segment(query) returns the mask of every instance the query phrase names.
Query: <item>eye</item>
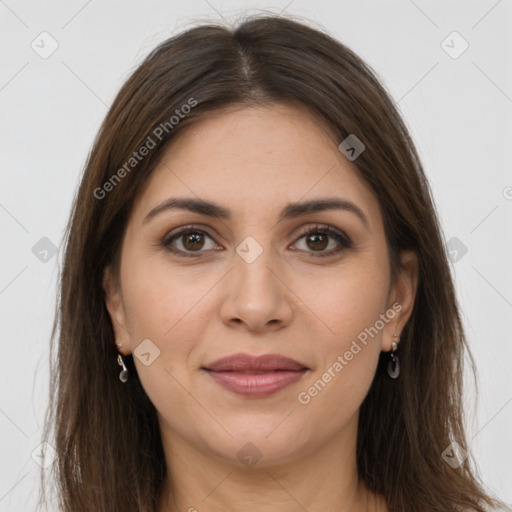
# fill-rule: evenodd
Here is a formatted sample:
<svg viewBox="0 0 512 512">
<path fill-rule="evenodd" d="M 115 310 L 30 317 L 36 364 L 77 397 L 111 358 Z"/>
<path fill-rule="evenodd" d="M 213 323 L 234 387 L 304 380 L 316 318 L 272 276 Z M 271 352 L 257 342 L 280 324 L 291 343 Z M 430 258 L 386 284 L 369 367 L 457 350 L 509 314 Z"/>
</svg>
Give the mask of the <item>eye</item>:
<svg viewBox="0 0 512 512">
<path fill-rule="evenodd" d="M 334 255 L 345 249 L 349 249 L 353 247 L 353 244 L 350 238 L 344 233 L 325 225 L 316 225 L 314 228 L 308 227 L 303 230 L 303 233 L 298 240 L 304 239 L 306 251 L 316 253 L 314 257 L 325 257 Z M 325 252 L 325 250 L 329 245 L 329 239 L 335 240 L 334 249 Z M 336 242 L 338 246 L 336 248 Z"/>
<path fill-rule="evenodd" d="M 326 225 L 317 225 L 312 228 L 308 227 L 302 230 L 302 233 L 298 240 L 304 239 L 306 248 L 301 250 L 308 252 L 316 253 L 314 257 L 325 257 L 334 255 L 345 249 L 349 249 L 353 247 L 352 241 L 346 234 L 341 231 L 336 230 Z M 193 226 L 188 226 L 175 233 L 171 233 L 164 238 L 161 243 L 166 249 L 179 256 L 186 257 L 195 257 L 200 256 L 199 252 L 204 252 L 208 250 L 219 250 L 212 236 L 205 231 Z M 334 248 L 328 251 L 324 251 L 334 240 Z M 210 239 L 210 246 L 209 248 L 206 239 Z"/>
<path fill-rule="evenodd" d="M 194 257 L 199 256 L 192 253 L 200 253 L 205 246 L 207 250 L 215 248 L 215 243 L 210 235 L 206 232 L 200 229 L 193 227 L 186 227 L 176 233 L 166 236 L 162 242 L 163 246 L 175 254 L 186 257 Z M 209 238 L 213 242 L 213 246 L 207 247 L 208 244 L 205 243 L 205 238 Z M 175 241 L 179 247 L 178 248 L 174 245 Z"/>
</svg>

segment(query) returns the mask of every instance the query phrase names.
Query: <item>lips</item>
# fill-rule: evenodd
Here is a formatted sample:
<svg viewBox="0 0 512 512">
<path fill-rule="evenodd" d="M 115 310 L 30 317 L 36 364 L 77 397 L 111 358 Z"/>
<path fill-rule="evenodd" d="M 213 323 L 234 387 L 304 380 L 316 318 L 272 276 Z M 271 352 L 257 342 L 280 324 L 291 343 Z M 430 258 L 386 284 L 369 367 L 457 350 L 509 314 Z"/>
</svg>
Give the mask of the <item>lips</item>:
<svg viewBox="0 0 512 512">
<path fill-rule="evenodd" d="M 267 354 L 259 356 L 251 356 L 247 354 L 241 353 L 222 358 L 204 367 L 204 369 L 217 372 L 223 372 L 230 371 L 251 373 L 277 371 L 299 371 L 308 368 L 300 363 L 290 358 L 277 354 Z"/>
<path fill-rule="evenodd" d="M 278 354 L 268 354 L 260 356 L 255 356 L 239 353 L 218 360 L 202 368 L 219 385 L 235 393 L 246 396 L 261 397 L 272 394 L 300 380 L 309 369 L 297 361 Z"/>
</svg>

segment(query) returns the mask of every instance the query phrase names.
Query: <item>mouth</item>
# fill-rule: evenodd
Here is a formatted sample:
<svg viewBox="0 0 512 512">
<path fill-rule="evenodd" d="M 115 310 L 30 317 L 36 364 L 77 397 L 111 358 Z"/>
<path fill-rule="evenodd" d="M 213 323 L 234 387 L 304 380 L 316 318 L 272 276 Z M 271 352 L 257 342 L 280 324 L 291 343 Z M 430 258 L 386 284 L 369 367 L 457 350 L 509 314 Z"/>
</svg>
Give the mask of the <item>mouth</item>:
<svg viewBox="0 0 512 512">
<path fill-rule="evenodd" d="M 218 360 L 201 368 L 216 382 L 225 389 L 244 396 L 261 397 L 273 394 L 299 381 L 310 368 L 290 358 L 276 354 L 268 354 L 260 356 L 251 356 L 247 354 L 236 354 Z"/>
</svg>

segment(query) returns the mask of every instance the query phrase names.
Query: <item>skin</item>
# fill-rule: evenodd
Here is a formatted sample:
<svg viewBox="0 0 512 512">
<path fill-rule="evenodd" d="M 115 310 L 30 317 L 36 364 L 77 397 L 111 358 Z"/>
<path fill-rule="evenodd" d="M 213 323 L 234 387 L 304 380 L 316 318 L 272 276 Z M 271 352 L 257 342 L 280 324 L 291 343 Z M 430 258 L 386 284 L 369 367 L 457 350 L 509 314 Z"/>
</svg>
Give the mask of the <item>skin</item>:
<svg viewBox="0 0 512 512">
<path fill-rule="evenodd" d="M 143 340 L 148 338 L 161 353 L 147 366 L 134 356 L 136 369 L 145 390 L 157 410 L 169 478 L 160 497 L 159 511 L 280 511 L 387 511 L 383 498 L 368 491 L 357 479 L 355 451 L 359 408 L 370 387 L 381 351 L 390 351 L 394 333 L 400 334 L 412 311 L 417 282 L 417 258 L 410 252 L 401 253 L 402 268 L 395 283 L 391 283 L 385 234 L 379 201 L 313 114 L 299 106 L 271 105 L 223 110 L 198 121 L 177 134 L 135 204 L 124 235 L 118 280 L 110 267 L 105 270 L 103 285 L 116 339 L 122 355 L 132 354 Z M 219 386 L 201 367 L 221 357 L 239 352 L 252 354 L 277 353 L 293 358 L 310 368 L 299 382 L 263 398 L 241 396 Z M 357 354 L 306 405 L 298 402 L 298 393 L 308 390 L 349 347 L 361 332 L 371 326 L 397 302 L 402 308 Z M 346 198 L 357 205 L 368 219 L 368 229 L 354 213 L 334 209 L 276 222 L 285 204 L 322 197 Z M 183 210 L 164 211 L 144 224 L 145 215 L 169 197 L 194 197 L 215 202 L 234 212 L 231 220 L 222 220 Z M 160 244 L 166 235 L 190 224 L 208 232 L 195 247 L 184 235 L 173 240 L 173 247 L 198 257 L 179 257 Z M 313 230 L 318 222 L 348 234 L 354 245 L 345 249 L 334 238 L 324 238 L 320 248 L 309 241 L 304 228 Z M 255 239 L 264 252 L 249 264 L 235 250 L 248 235 Z M 261 456 L 254 466 L 245 465 L 236 454 L 250 441 Z M 325 258 L 317 255 L 339 247 L 341 251 Z"/>
</svg>

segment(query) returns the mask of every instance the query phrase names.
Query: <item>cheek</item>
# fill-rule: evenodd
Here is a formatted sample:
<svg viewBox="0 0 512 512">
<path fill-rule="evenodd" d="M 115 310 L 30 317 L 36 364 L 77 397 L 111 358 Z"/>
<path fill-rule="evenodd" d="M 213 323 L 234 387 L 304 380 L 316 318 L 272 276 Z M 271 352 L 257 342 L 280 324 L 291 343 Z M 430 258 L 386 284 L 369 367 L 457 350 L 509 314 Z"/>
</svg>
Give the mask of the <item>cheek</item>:
<svg viewBox="0 0 512 512">
<path fill-rule="evenodd" d="M 317 314 L 317 328 L 322 331 L 322 335 L 316 336 L 316 349 L 321 363 L 302 390 L 305 394 L 297 401 L 314 411 L 320 412 L 325 407 L 336 407 L 334 414 L 341 421 L 356 412 L 367 392 L 373 379 L 381 349 L 382 328 L 386 324 L 381 321 L 381 314 L 385 313 L 387 283 L 378 266 L 364 266 L 359 270 L 351 268 L 350 271 L 340 273 L 336 280 L 330 279 L 321 284 L 322 292 L 309 296 L 308 304 Z"/>
<path fill-rule="evenodd" d="M 356 414 L 369 390 L 374 377 L 380 352 L 380 333 L 373 338 L 361 336 L 361 331 L 353 321 L 353 327 L 345 329 L 343 334 L 328 339 L 324 338 L 322 345 L 317 348 L 322 354 L 322 365 L 315 369 L 310 378 L 301 388 L 296 399 L 302 411 L 305 431 L 314 430 L 322 431 L 324 436 L 328 437 L 338 431 Z M 328 422 L 318 422 L 318 418 L 330 417 Z"/>
<path fill-rule="evenodd" d="M 314 278 L 303 280 L 297 280 L 293 288 L 309 309 L 309 315 L 313 312 L 317 320 L 317 329 L 322 331 L 322 339 L 326 341 L 328 352 L 343 350 L 354 339 L 361 333 L 375 324 L 385 309 L 387 297 L 387 276 L 379 264 L 370 261 L 360 265 L 348 265 L 328 275 L 318 275 Z"/>
<path fill-rule="evenodd" d="M 147 255 L 137 256 L 135 250 L 126 260 L 127 271 L 123 277 L 123 297 L 125 305 L 126 317 L 137 372 L 143 386 L 155 405 L 160 403 L 166 407 L 178 407 L 191 400 L 180 384 L 188 386 L 190 355 L 196 345 L 204 336 L 204 331 L 212 317 L 204 311 L 205 297 L 218 279 L 211 271 L 208 275 L 195 275 L 195 269 L 181 270 L 171 265 L 161 257 L 150 259 Z M 144 364 L 144 358 L 137 355 L 150 352 L 151 364 Z M 147 258 L 142 264 L 136 262 L 137 258 Z"/>
<path fill-rule="evenodd" d="M 153 337 L 163 343 L 176 338 L 176 331 L 193 316 L 201 310 L 201 299 L 206 296 L 218 277 L 212 272 L 201 272 L 199 267 L 184 269 L 172 265 L 165 258 L 165 254 L 161 254 L 156 257 L 148 258 L 146 254 L 139 257 L 140 264 L 135 263 L 136 255 L 125 263 L 128 270 L 124 276 L 123 297 L 126 305 L 127 323 L 130 328 L 130 333 L 134 338 L 147 337 Z"/>
</svg>

